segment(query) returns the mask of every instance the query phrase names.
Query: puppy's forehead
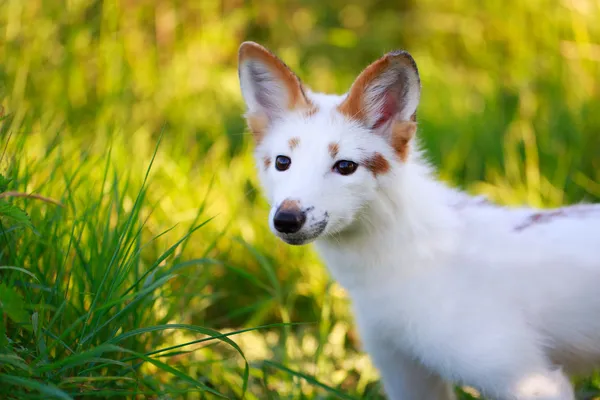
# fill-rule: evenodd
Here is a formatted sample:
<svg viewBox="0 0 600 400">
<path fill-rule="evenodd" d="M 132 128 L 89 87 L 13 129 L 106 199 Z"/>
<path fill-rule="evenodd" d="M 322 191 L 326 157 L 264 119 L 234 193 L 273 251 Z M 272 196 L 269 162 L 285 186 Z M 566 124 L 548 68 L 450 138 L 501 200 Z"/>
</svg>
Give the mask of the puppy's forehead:
<svg viewBox="0 0 600 400">
<path fill-rule="evenodd" d="M 274 131 L 274 136 L 277 136 L 277 141 L 281 143 L 291 143 L 293 148 L 302 148 L 319 146 L 327 148 L 330 143 L 335 142 L 347 142 L 350 137 L 355 136 L 352 123 L 350 123 L 341 116 L 333 113 L 327 113 L 323 110 L 309 117 L 301 116 L 287 119 L 280 124 Z"/>
</svg>

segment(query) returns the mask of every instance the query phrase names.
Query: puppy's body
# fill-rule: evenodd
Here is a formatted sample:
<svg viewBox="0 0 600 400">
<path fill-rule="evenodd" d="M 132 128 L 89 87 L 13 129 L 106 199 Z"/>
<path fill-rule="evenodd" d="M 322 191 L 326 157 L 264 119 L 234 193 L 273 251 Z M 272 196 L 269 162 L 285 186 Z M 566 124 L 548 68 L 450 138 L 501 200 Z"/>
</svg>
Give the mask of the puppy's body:
<svg viewBox="0 0 600 400">
<path fill-rule="evenodd" d="M 256 152 L 262 184 L 273 207 L 270 219 L 272 230 L 288 243 L 303 244 L 314 240 L 331 273 L 349 292 L 364 345 L 380 372 L 386 392 L 391 399 L 453 399 L 452 382 L 472 385 L 494 399 L 574 399 L 572 388 L 563 372 L 586 372 L 600 361 L 600 206 L 584 205 L 548 211 L 502 208 L 447 187 L 436 180 L 416 149 L 414 117 L 419 98 L 418 74 L 412 58 L 406 53 L 390 53 L 367 68 L 344 97 L 310 93 L 281 61 L 256 44 L 246 43 L 240 49 L 240 79 L 248 109 L 247 120 L 257 140 Z M 350 160 L 357 168 L 345 168 Z"/>
<path fill-rule="evenodd" d="M 570 389 L 553 370 L 559 365 L 571 372 L 585 372 L 600 359 L 600 301 L 598 282 L 600 278 L 600 207 L 578 207 L 562 209 L 561 215 L 549 210 L 542 219 L 534 210 L 510 210 L 466 199 L 457 199 L 454 192 L 432 185 L 425 175 L 421 192 L 414 186 L 412 199 L 395 192 L 403 185 L 389 187 L 392 193 L 381 193 L 380 204 L 366 212 L 356 230 L 336 237 L 317 240 L 317 246 L 332 274 L 349 292 L 365 347 L 382 373 L 388 394 L 395 399 L 423 399 L 436 397 L 421 391 L 431 388 L 431 376 L 421 388 L 413 376 L 404 384 L 398 375 L 398 358 L 418 363 L 449 381 L 460 382 L 476 386 L 492 397 L 504 399 L 569 399 Z M 548 378 L 539 380 L 552 394 L 554 381 L 564 386 L 556 391 L 556 396 L 535 396 L 535 391 L 519 393 L 518 385 L 522 380 L 539 374 Z M 421 217 L 402 215 L 401 209 L 421 210 Z"/>
</svg>

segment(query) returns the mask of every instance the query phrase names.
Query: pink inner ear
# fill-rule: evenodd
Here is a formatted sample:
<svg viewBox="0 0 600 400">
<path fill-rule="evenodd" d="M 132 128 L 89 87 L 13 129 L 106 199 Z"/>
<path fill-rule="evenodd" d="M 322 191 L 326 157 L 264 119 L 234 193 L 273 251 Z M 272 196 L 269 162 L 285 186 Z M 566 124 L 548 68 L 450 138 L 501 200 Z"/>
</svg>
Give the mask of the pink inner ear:
<svg viewBox="0 0 600 400">
<path fill-rule="evenodd" d="M 383 103 L 381 109 L 379 113 L 379 117 L 371 129 L 375 129 L 381 126 L 387 122 L 396 114 L 397 110 L 397 101 L 394 95 L 390 92 L 386 92 L 384 96 Z"/>
</svg>

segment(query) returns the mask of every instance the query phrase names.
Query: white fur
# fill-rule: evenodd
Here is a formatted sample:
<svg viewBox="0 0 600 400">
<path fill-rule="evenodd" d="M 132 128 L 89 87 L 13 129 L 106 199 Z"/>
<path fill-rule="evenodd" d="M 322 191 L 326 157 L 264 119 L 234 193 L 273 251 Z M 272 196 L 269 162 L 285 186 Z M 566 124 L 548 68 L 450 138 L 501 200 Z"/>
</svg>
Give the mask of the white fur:
<svg viewBox="0 0 600 400">
<path fill-rule="evenodd" d="M 564 372 L 586 373 L 600 362 L 600 207 L 591 205 L 544 211 L 523 208 L 515 209 L 492 205 L 439 183 L 413 143 L 407 161 L 398 160 L 386 139 L 340 114 L 336 107 L 345 97 L 307 92 L 307 96 L 320 110 L 311 117 L 292 111 L 270 125 L 266 136 L 256 149 L 260 178 L 274 212 L 285 199 L 297 200 L 308 213 L 307 223 L 300 233 L 304 243 L 316 239 L 317 248 L 334 278 L 349 292 L 364 346 L 379 370 L 390 400 L 455 399 L 450 384 L 465 384 L 477 388 L 488 397 L 501 400 L 574 400 L 573 390 Z M 338 160 L 359 160 L 378 151 L 390 162 L 391 171 L 375 176 L 363 166 L 347 177 L 332 172 L 333 161 L 328 151 L 328 143 L 339 143 Z M 278 155 L 287 155 L 293 160 L 289 171 L 263 168 L 263 156 L 274 158 Z M 315 233 L 314 226 L 326 219 L 326 230 Z M 291 150 L 287 140 L 298 137 L 298 147 Z M 531 217 L 542 212 L 546 217 Z"/>
</svg>

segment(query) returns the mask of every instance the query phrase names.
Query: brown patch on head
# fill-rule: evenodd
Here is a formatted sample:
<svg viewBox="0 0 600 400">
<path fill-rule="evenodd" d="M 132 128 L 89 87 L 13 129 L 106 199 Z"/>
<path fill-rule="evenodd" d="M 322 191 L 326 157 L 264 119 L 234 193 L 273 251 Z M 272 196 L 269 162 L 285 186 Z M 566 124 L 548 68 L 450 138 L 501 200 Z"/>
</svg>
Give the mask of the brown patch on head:
<svg viewBox="0 0 600 400">
<path fill-rule="evenodd" d="M 331 158 L 335 159 L 337 156 L 339 152 L 339 144 L 337 143 L 330 143 L 328 146 L 329 153 L 331 157 Z"/>
<path fill-rule="evenodd" d="M 366 159 L 361 163 L 372 172 L 374 176 L 387 173 L 390 169 L 390 165 L 388 161 L 379 153 L 375 153 L 372 157 Z"/>
<path fill-rule="evenodd" d="M 263 161 L 265 169 L 265 170 L 269 168 L 272 162 L 270 157 L 266 156 L 264 158 L 263 156 Z"/>
<path fill-rule="evenodd" d="M 404 122 L 399 121 L 394 123 L 392 127 L 391 144 L 399 158 L 404 162 L 408 159 L 409 143 L 416 131 L 417 127 L 415 122 L 402 121 Z"/>
<path fill-rule="evenodd" d="M 290 149 L 290 151 L 292 151 L 299 145 L 300 141 L 301 140 L 297 137 L 292 137 L 294 138 L 290 138 L 288 142 Z"/>
<path fill-rule="evenodd" d="M 268 118 L 265 114 L 259 113 L 247 115 L 246 119 L 249 129 L 252 133 L 257 144 L 261 142 L 266 132 L 269 122 Z"/>
<path fill-rule="evenodd" d="M 261 45 L 253 42 L 245 42 L 240 46 L 238 56 L 240 65 L 246 62 L 251 62 L 252 59 L 258 60 L 272 72 L 285 86 L 289 97 L 287 106 L 288 110 L 300 109 L 301 108 L 310 109 L 314 106 L 306 96 L 300 80 L 285 63 Z"/>
<path fill-rule="evenodd" d="M 293 211 L 300 211 L 300 206 L 299 201 L 295 200 L 290 200 L 288 199 L 283 201 L 279 208 L 280 210 Z"/>
</svg>

